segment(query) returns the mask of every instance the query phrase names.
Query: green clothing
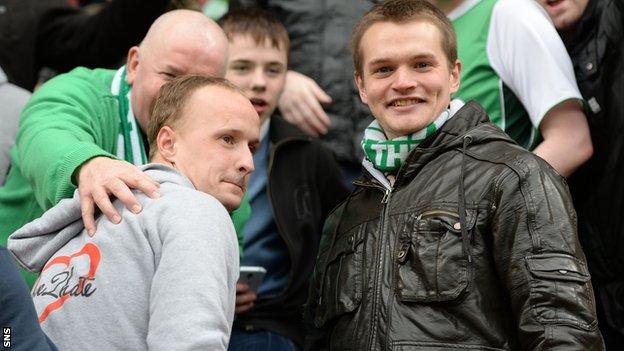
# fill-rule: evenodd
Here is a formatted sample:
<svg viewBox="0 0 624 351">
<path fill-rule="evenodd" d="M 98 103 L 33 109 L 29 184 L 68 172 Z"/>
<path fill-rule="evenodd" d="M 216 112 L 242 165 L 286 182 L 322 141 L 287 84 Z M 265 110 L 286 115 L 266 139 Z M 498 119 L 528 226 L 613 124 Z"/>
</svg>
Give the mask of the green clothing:
<svg viewBox="0 0 624 351">
<path fill-rule="evenodd" d="M 71 198 L 76 187 L 72 180 L 73 172 L 82 164 L 93 157 L 102 156 L 115 158 L 120 121 L 117 97 L 111 93 L 111 83 L 115 74 L 114 70 L 77 68 L 72 71 L 54 78 L 37 90 L 23 111 L 17 136 L 16 145 L 11 152 L 12 166 L 4 186 L 0 188 L 0 245 L 6 245 L 8 236 L 23 225 L 41 216 L 43 212 L 58 203 L 62 198 Z M 30 275 L 27 279 L 32 286 L 34 275 Z M 240 206 L 244 212 L 249 203 Z M 244 222 L 246 218 L 236 220 Z M 239 223 L 236 228 L 244 226 Z"/>
<path fill-rule="evenodd" d="M 457 33 L 458 55 L 462 63 L 461 80 L 461 87 L 454 97 L 465 101 L 474 100 L 478 101 L 488 113 L 492 122 L 502 129 L 514 140 L 526 149 L 531 150 L 537 146 L 541 140 L 538 129 L 534 127 L 528 114 L 521 103 L 493 68 L 488 55 L 487 46 L 491 28 L 490 24 L 494 6 L 498 0 L 483 0 L 467 12 L 452 22 Z"/>
</svg>

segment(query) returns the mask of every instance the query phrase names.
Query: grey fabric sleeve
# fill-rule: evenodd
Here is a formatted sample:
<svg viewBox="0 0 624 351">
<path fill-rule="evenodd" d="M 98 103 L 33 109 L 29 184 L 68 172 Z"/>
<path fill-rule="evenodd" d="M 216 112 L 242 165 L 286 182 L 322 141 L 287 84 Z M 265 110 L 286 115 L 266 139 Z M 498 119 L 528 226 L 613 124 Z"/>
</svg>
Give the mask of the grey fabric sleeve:
<svg viewBox="0 0 624 351">
<path fill-rule="evenodd" d="M 168 194 L 169 199 L 167 209 L 158 215 L 159 236 L 162 243 L 161 257 L 155 257 L 157 265 L 150 292 L 149 321 L 147 340 L 149 350 L 227 350 L 234 315 L 235 295 L 235 286 L 239 273 L 239 255 L 235 231 L 228 213 L 218 201 L 209 195 L 197 193 L 182 192 Z"/>
</svg>

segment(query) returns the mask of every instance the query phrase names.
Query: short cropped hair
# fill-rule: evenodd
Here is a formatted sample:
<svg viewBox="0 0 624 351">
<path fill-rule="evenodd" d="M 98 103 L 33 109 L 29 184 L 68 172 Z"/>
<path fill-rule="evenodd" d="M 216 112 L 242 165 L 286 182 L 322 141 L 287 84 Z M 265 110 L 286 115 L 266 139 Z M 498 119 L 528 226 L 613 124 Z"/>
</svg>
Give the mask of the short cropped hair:
<svg viewBox="0 0 624 351">
<path fill-rule="evenodd" d="M 441 46 L 449 62 L 449 67 L 452 68 L 457 58 L 457 44 L 456 35 L 452 24 L 443 12 L 436 7 L 425 0 L 387 0 L 382 3 L 378 3 L 361 18 L 352 31 L 350 44 L 356 75 L 361 76 L 363 67 L 362 56 L 360 45 L 362 38 L 367 30 L 374 24 L 382 22 L 391 22 L 401 24 L 414 21 L 426 21 L 436 26 L 440 31 L 442 38 Z"/>
<path fill-rule="evenodd" d="M 257 45 L 264 45 L 268 40 L 271 46 L 279 50 L 284 50 L 288 55 L 290 48 L 290 41 L 287 30 L 282 23 L 269 12 L 258 8 L 246 8 L 230 12 L 220 19 L 218 22 L 224 32 L 231 42 L 235 35 L 247 35 L 251 37 Z"/>
<path fill-rule="evenodd" d="M 159 91 L 150 111 L 150 117 L 148 125 L 147 137 L 149 145 L 149 159 L 153 157 L 158 148 L 156 141 L 158 133 L 163 126 L 177 126 L 181 119 L 184 108 L 187 102 L 194 92 L 206 86 L 215 86 L 224 88 L 231 91 L 239 93 L 244 96 L 243 92 L 237 87 L 227 80 L 223 78 L 211 77 L 196 75 L 183 75 L 164 84 Z"/>
</svg>

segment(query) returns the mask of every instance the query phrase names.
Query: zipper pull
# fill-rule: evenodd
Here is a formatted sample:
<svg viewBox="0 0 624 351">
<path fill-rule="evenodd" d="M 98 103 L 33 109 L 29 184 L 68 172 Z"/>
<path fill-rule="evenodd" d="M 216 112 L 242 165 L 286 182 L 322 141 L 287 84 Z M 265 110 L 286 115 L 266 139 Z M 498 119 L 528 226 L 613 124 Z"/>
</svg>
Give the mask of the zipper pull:
<svg viewBox="0 0 624 351">
<path fill-rule="evenodd" d="M 410 248 L 410 244 L 406 242 L 404 242 L 403 244 L 402 242 L 400 249 L 398 250 L 396 258 L 397 258 L 398 263 L 402 264 L 406 262 Z"/>
<path fill-rule="evenodd" d="M 383 197 L 381 201 L 382 204 L 387 204 L 388 202 L 389 197 L 390 193 L 390 191 L 389 189 L 385 189 L 385 192 Z"/>
</svg>

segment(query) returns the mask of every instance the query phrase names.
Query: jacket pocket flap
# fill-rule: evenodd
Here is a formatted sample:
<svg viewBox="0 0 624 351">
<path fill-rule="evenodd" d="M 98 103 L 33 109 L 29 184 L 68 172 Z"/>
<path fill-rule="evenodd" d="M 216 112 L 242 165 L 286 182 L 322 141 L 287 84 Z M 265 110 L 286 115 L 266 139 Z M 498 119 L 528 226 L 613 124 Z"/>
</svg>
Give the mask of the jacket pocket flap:
<svg viewBox="0 0 624 351">
<path fill-rule="evenodd" d="M 338 258 L 344 254 L 349 254 L 355 252 L 357 246 L 361 244 L 364 240 L 364 235 L 359 231 L 351 231 L 340 237 L 336 239 L 336 241 L 332 247 L 327 262 L 330 263 Z"/>
<path fill-rule="evenodd" d="M 590 276 L 586 266 L 583 262 L 570 255 L 562 254 L 539 254 L 525 257 L 526 264 L 529 270 L 534 277 L 551 280 L 570 281 L 575 281 L 580 283 L 584 283 L 590 280 Z"/>
</svg>

